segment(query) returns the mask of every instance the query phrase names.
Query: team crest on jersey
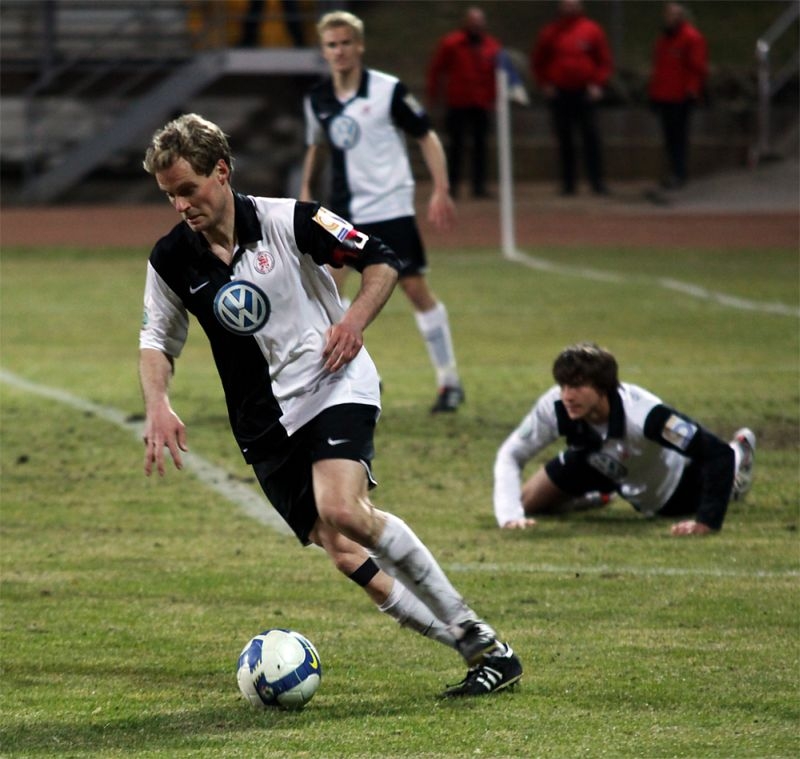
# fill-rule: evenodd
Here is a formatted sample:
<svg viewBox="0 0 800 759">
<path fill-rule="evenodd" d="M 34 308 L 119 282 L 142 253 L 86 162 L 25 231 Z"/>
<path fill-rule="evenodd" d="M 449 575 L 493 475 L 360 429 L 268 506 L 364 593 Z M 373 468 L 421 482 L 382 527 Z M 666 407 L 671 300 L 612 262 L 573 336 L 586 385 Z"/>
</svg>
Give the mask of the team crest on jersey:
<svg viewBox="0 0 800 759">
<path fill-rule="evenodd" d="M 254 265 L 257 271 L 262 274 L 268 274 L 274 267 L 274 260 L 271 254 L 266 251 L 257 251 L 255 258 Z"/>
<path fill-rule="evenodd" d="M 341 150 L 347 150 L 351 149 L 359 142 L 360 136 L 360 129 L 358 123 L 350 117 L 345 115 L 339 114 L 330 122 L 329 129 L 329 137 L 332 144 L 337 148 Z"/>
<path fill-rule="evenodd" d="M 662 435 L 664 439 L 684 452 L 689 447 L 698 429 L 698 426 L 672 413 L 667 420 L 662 431 Z"/>
<path fill-rule="evenodd" d="M 218 321 L 228 330 L 239 335 L 252 335 L 264 326 L 269 319 L 271 308 L 269 300 L 263 291 L 251 283 L 241 280 L 233 280 L 224 286 L 217 292 L 214 302 L 214 313 Z"/>
</svg>

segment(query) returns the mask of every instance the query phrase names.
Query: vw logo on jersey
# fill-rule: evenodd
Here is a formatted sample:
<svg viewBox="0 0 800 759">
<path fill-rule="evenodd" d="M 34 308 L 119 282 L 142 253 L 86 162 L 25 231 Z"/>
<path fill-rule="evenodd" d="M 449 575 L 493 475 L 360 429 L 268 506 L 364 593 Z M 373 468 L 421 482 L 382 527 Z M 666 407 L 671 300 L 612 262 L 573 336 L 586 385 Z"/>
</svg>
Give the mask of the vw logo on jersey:
<svg viewBox="0 0 800 759">
<path fill-rule="evenodd" d="M 250 282 L 239 280 L 234 280 L 224 286 L 217 292 L 214 302 L 214 313 L 218 321 L 228 330 L 238 335 L 252 335 L 264 326 L 269 319 L 271 308 L 269 300 L 264 292 Z"/>
<path fill-rule="evenodd" d="M 358 124 L 355 120 L 348 116 L 339 114 L 331 122 L 329 126 L 329 135 L 331 143 L 337 148 L 343 150 L 348 150 L 354 147 L 358 143 L 360 136 L 360 129 Z"/>
</svg>

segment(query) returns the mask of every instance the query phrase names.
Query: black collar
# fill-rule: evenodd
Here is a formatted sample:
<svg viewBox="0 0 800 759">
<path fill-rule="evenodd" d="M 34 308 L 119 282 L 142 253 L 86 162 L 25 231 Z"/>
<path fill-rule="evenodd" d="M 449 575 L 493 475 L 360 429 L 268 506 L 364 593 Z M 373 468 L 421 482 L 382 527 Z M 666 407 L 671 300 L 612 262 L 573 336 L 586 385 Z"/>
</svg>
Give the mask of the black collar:
<svg viewBox="0 0 800 759">
<path fill-rule="evenodd" d="M 254 201 L 248 197 L 234 191 L 235 223 L 236 238 L 240 247 L 245 247 L 262 239 L 262 235 L 261 226 L 256 211 Z"/>
<path fill-rule="evenodd" d="M 254 202 L 247 196 L 233 191 L 234 206 L 235 214 L 234 224 L 237 249 L 234 254 L 234 258 L 238 255 L 238 251 L 262 239 L 261 226 L 256 211 Z M 193 232 L 189 230 L 199 253 L 211 255 L 209 242 L 205 235 L 200 232 Z"/>
<path fill-rule="evenodd" d="M 593 427 L 583 420 L 574 420 L 570 419 L 561 400 L 556 400 L 555 407 L 559 434 L 566 437 L 567 443 L 571 446 L 586 448 L 598 448 L 602 446 L 603 440 Z M 625 434 L 625 415 L 623 403 L 618 390 L 609 397 L 609 413 L 607 438 L 622 439 Z"/>
</svg>

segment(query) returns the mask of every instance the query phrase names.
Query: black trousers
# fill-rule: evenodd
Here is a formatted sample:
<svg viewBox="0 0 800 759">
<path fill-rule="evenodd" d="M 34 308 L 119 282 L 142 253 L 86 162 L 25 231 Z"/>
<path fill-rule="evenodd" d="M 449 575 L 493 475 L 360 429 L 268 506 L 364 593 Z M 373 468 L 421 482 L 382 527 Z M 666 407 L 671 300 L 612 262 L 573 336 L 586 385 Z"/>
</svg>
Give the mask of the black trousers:
<svg viewBox="0 0 800 759">
<path fill-rule="evenodd" d="M 576 187 L 577 173 L 574 134 L 577 129 L 582 140 L 586 176 L 594 191 L 601 192 L 605 190 L 601 142 L 597 124 L 596 103 L 589 98 L 586 91 L 569 91 L 559 90 L 550 103 L 551 114 L 555 133 L 558 141 L 562 188 L 565 193 L 573 193 Z"/>
<path fill-rule="evenodd" d="M 674 180 L 681 184 L 685 183 L 688 178 L 688 161 L 690 117 L 693 103 L 689 100 L 677 103 L 667 102 L 654 102 L 653 106 L 659 118 L 662 134 L 664 148 L 670 179 Z"/>
<path fill-rule="evenodd" d="M 448 108 L 445 125 L 448 138 L 447 156 L 448 160 L 448 176 L 453 194 L 457 193 L 462 175 L 462 167 L 466 138 L 470 139 L 472 144 L 471 169 L 472 192 L 474 196 L 481 196 L 486 194 L 487 158 L 487 141 L 490 125 L 490 114 L 486 109 L 475 107 L 468 108 Z"/>
</svg>

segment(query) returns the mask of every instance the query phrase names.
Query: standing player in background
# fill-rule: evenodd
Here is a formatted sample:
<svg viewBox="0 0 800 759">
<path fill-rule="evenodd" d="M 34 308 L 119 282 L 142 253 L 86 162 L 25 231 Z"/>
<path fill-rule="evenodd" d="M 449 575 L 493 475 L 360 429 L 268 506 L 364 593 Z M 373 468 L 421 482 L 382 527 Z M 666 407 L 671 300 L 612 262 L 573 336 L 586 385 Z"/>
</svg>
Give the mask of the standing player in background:
<svg viewBox="0 0 800 759">
<path fill-rule="evenodd" d="M 446 107 L 445 125 L 448 138 L 447 153 L 451 193 L 457 194 L 461 177 L 465 139 L 468 135 L 472 142 L 472 195 L 477 198 L 486 197 L 487 161 L 487 142 L 496 95 L 495 72 L 497 56 L 501 49 L 501 43 L 487 32 L 486 16 L 480 8 L 470 7 L 465 13 L 462 27 L 446 35 L 439 41 L 427 73 L 427 94 L 429 107 L 437 103 L 440 87 L 444 88 Z"/>
<path fill-rule="evenodd" d="M 605 32 L 600 25 L 586 16 L 580 0 L 559 0 L 558 17 L 543 28 L 538 35 L 531 56 L 531 72 L 548 102 L 558 143 L 563 196 L 575 195 L 576 189 L 576 154 L 572 132 L 577 128 L 582 136 L 587 178 L 595 194 L 606 194 L 601 140 L 597 124 L 597 105 L 601 100 L 612 71 L 612 58 Z"/>
<path fill-rule="evenodd" d="M 661 181 L 663 189 L 678 189 L 684 186 L 688 178 L 689 133 L 691 112 L 701 97 L 708 68 L 707 44 L 702 34 L 687 20 L 685 7 L 675 2 L 669 2 L 664 5 L 663 17 L 664 27 L 655 44 L 652 71 L 649 86 L 649 96 L 660 123 L 669 173 Z"/>
<path fill-rule="evenodd" d="M 434 185 L 428 207 L 428 219 L 439 229 L 450 228 L 456 213 L 450 192 L 445 153 L 425 111 L 398 78 L 363 66 L 364 43 L 363 21 L 349 12 L 337 11 L 323 15 L 317 26 L 323 55 L 332 75 L 310 90 L 305 102 L 307 152 L 304 160 L 300 200 L 313 199 L 312 187 L 322 162 L 321 150 L 327 145 L 332 157 L 332 186 L 328 202 L 334 212 L 357 225 L 365 234 L 378 236 L 396 252 L 402 264 L 399 283 L 414 309 L 417 326 L 424 340 L 436 374 L 438 390 L 432 413 L 455 411 L 465 398 L 457 366 L 447 311 L 428 286 L 425 274 L 427 267 L 425 253 L 414 215 L 414 182 L 406 148 L 404 132 L 416 139 Z M 336 278 L 340 291 L 344 280 L 341 274 Z"/>
<path fill-rule="evenodd" d="M 168 390 L 176 361 L 186 341 L 192 312 L 208 337 L 225 396 L 233 435 L 268 499 L 304 545 L 320 545 L 338 570 L 362 588 L 378 607 L 401 624 L 457 650 L 471 668 L 463 681 L 445 691 L 446 696 L 480 696 L 511 686 L 523 675 L 519 660 L 458 594 L 431 553 L 403 520 L 374 506 L 369 498 L 374 431 L 381 405 L 376 369 L 363 344 L 363 333 L 387 301 L 397 280 L 398 261 L 391 249 L 315 203 L 249 196 L 234 192 L 231 183 L 233 161 L 226 136 L 218 126 L 192 113 L 175 119 L 154 135 L 143 162 L 183 220 L 154 246 L 147 268 L 144 318 L 140 334 L 140 378 L 145 404 L 145 472 L 165 473 L 165 446 L 179 470 L 186 447 L 186 428 L 171 406 Z M 326 265 L 341 266 L 346 260 L 361 273 L 361 286 L 350 307 L 344 310 Z"/>
<path fill-rule="evenodd" d="M 517 529 L 535 525 L 534 515 L 558 512 L 567 504 L 590 493 L 617 493 L 645 516 L 689 517 L 671 526 L 672 536 L 704 535 L 721 529 L 730 498 L 741 500 L 751 487 L 756 437 L 747 427 L 738 430 L 728 445 L 701 425 L 665 404 L 644 388 L 619 381 L 617 363 L 614 355 L 592 343 L 580 343 L 564 349 L 554 361 L 552 373 L 557 384 L 541 396 L 527 416 L 499 448 L 494 467 L 494 512 L 500 528 Z M 521 474 L 526 463 L 561 436 L 569 446 L 521 485 Z"/>
</svg>

